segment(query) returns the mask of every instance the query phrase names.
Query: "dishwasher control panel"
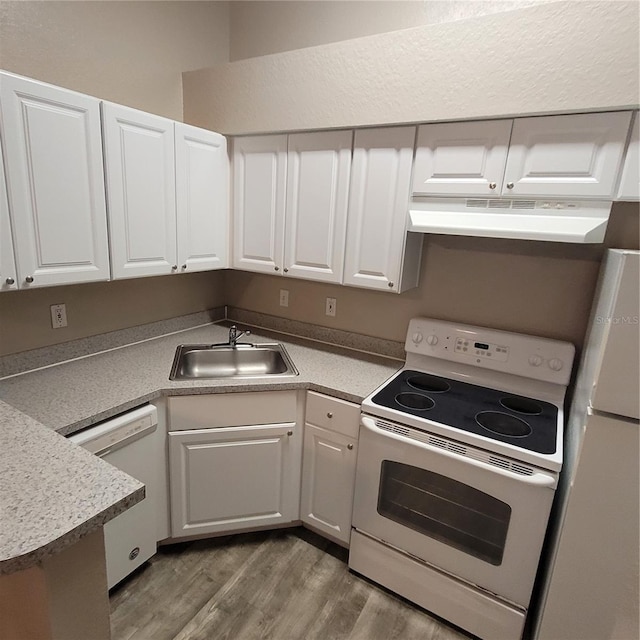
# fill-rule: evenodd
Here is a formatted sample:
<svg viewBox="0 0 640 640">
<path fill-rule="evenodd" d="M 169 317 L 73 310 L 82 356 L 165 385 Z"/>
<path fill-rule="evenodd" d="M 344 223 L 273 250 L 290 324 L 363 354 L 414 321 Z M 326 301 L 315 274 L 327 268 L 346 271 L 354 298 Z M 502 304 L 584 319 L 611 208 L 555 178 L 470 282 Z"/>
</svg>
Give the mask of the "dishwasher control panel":
<svg viewBox="0 0 640 640">
<path fill-rule="evenodd" d="M 157 423 L 157 412 L 154 406 L 145 406 L 117 417 L 73 435 L 68 439 L 96 455 L 105 455 L 113 448 L 135 440 L 156 427 Z"/>
</svg>

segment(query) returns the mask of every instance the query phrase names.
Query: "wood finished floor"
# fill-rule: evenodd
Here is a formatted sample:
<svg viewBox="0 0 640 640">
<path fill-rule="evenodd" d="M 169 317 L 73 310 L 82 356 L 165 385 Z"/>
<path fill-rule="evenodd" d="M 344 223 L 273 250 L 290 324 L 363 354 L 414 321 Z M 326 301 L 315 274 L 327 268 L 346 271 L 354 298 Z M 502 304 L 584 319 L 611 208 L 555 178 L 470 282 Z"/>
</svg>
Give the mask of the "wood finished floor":
<svg viewBox="0 0 640 640">
<path fill-rule="evenodd" d="M 163 547 L 149 563 L 114 589 L 110 596 L 112 640 L 339 640 L 469 640 L 470 637 L 348 570 L 347 551 L 304 529 L 300 528 L 218 538 Z"/>
</svg>

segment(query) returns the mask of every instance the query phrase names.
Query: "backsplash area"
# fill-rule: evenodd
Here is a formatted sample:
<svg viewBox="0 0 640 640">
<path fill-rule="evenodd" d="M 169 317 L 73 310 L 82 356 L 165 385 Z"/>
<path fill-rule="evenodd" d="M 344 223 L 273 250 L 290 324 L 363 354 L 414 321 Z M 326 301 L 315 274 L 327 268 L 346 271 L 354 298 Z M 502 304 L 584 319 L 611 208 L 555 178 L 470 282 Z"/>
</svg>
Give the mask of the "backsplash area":
<svg viewBox="0 0 640 640">
<path fill-rule="evenodd" d="M 197 273 L 111 281 L 6 292 L 0 293 L 0 356 L 31 350 L 187 315 L 224 305 L 223 270 Z M 60 329 L 52 329 L 49 305 L 66 303 L 68 326 Z"/>
</svg>

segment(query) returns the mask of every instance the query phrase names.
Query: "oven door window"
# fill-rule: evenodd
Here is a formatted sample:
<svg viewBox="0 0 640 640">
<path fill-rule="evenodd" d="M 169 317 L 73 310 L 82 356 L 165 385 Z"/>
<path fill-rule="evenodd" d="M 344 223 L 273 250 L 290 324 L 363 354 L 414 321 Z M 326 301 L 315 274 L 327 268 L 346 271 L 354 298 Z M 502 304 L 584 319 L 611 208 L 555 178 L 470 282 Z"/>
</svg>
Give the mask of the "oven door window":
<svg viewBox="0 0 640 640">
<path fill-rule="evenodd" d="M 457 480 L 421 468 L 386 460 L 382 463 L 377 509 L 379 514 L 394 521 L 496 566 L 501 565 L 511 513 L 511 506 L 487 494 Z"/>
</svg>

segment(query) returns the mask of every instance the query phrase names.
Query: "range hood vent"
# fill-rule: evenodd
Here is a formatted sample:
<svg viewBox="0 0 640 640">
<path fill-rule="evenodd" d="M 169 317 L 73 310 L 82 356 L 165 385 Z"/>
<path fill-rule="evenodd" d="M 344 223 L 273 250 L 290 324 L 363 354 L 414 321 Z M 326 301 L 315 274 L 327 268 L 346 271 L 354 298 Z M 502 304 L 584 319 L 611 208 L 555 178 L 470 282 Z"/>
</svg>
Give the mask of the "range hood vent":
<svg viewBox="0 0 640 640">
<path fill-rule="evenodd" d="M 413 232 L 547 241 L 575 243 L 601 243 L 604 238 L 612 203 L 599 201 L 559 200 L 532 200 L 501 198 L 486 199 L 482 198 L 415 198 L 410 201 L 408 230 Z"/>
</svg>

